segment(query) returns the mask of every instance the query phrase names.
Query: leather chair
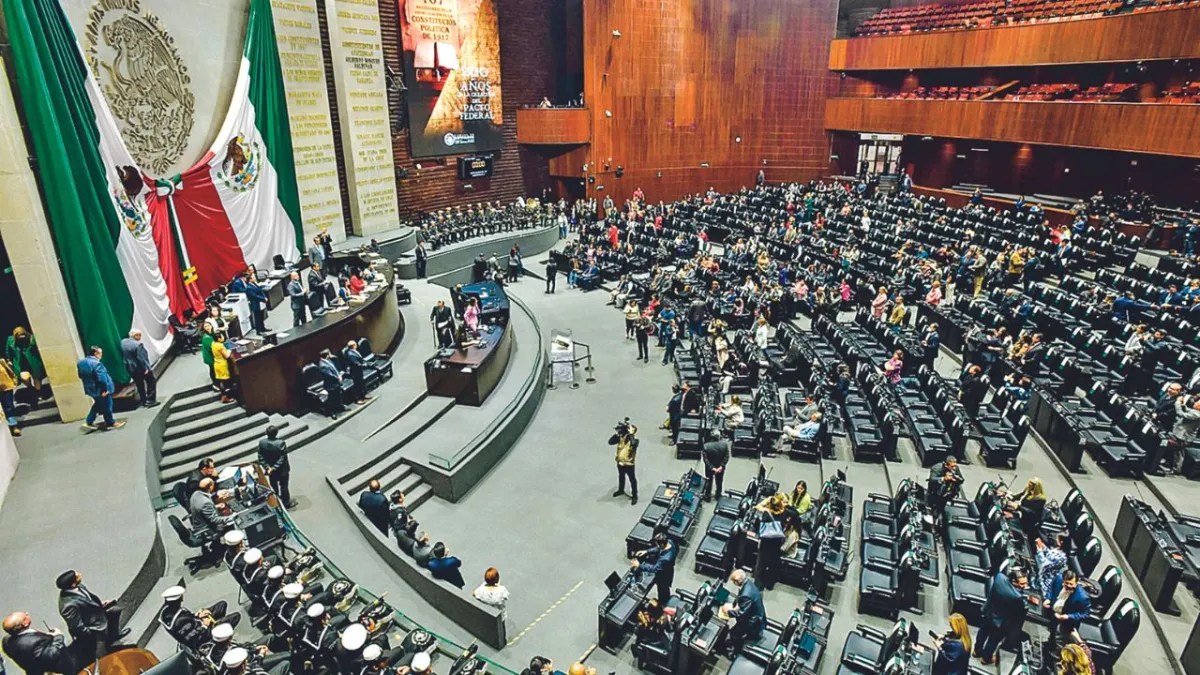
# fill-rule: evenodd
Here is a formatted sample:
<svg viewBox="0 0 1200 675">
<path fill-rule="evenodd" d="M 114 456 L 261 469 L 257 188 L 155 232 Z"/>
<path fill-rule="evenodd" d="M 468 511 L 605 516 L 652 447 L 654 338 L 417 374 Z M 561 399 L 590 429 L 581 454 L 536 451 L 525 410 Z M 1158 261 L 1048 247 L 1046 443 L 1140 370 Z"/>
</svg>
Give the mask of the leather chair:
<svg viewBox="0 0 1200 675">
<path fill-rule="evenodd" d="M 189 510 L 189 503 L 188 496 L 186 493 L 186 482 L 181 481 L 174 484 L 171 490 L 172 496 L 178 505 L 184 508 L 185 512 Z"/>
<path fill-rule="evenodd" d="M 1103 620 L 1087 619 L 1080 624 L 1079 631 L 1081 636 L 1091 648 L 1095 665 L 1100 669 L 1110 671 L 1138 631 L 1140 624 L 1140 608 L 1134 600 L 1126 598 L 1116 606 L 1109 617 Z"/>
<path fill-rule="evenodd" d="M 392 362 L 373 351 L 369 340 L 365 335 L 358 340 L 358 350 L 363 357 L 368 368 L 376 373 L 375 377 L 377 382 L 381 383 L 391 379 L 394 374 L 394 370 Z M 374 388 L 368 385 L 368 389 Z"/>
<path fill-rule="evenodd" d="M 1095 589 L 1096 593 L 1091 599 L 1091 615 L 1098 620 L 1106 614 L 1116 601 L 1123 589 L 1123 576 L 1119 568 L 1114 565 L 1109 565 L 1095 582 Z"/>
<path fill-rule="evenodd" d="M 215 538 L 202 536 L 185 526 L 175 514 L 168 514 L 169 523 L 181 542 L 188 548 L 199 549 L 199 555 L 184 559 L 184 561 L 193 575 L 212 559 Z"/>
<path fill-rule="evenodd" d="M 896 623 L 888 633 L 860 624 L 847 635 L 841 656 L 840 666 L 838 670 L 839 675 L 855 673 L 866 675 L 877 675 L 884 671 L 884 665 L 892 660 L 905 643 L 911 639 L 910 635 L 916 632 L 907 620 L 902 619 Z"/>
<path fill-rule="evenodd" d="M 881 563 L 873 560 L 863 560 L 859 590 L 858 611 L 895 620 L 902 609 L 910 609 L 916 607 L 917 597 L 921 582 L 920 573 L 922 565 L 916 553 L 910 550 L 904 553 L 896 563 L 892 564 Z"/>
<path fill-rule="evenodd" d="M 680 655 L 685 647 L 681 643 L 682 637 L 691 633 L 695 618 L 692 614 L 685 614 L 675 625 L 673 632 L 665 643 L 635 642 L 632 649 L 639 670 L 664 675 L 671 675 L 676 672 Z"/>
<path fill-rule="evenodd" d="M 1075 573 L 1081 577 L 1089 577 L 1096 568 L 1099 563 L 1102 553 L 1102 547 L 1100 542 L 1097 537 L 1092 537 L 1075 553 L 1068 558 L 1068 565 Z"/>
<path fill-rule="evenodd" d="M 306 364 L 301 370 L 300 385 L 302 389 L 304 399 L 310 411 L 319 413 L 323 412 L 328 395 L 324 388 L 322 377 L 318 368 L 315 364 Z"/>
</svg>

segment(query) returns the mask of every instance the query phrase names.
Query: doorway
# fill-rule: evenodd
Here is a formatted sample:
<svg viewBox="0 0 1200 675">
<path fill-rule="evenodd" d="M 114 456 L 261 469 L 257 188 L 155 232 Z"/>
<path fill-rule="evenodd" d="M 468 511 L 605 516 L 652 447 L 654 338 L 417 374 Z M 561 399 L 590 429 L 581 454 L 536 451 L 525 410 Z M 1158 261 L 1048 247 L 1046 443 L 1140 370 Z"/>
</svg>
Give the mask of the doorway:
<svg viewBox="0 0 1200 675">
<path fill-rule="evenodd" d="M 891 175 L 897 173 L 900 169 L 900 156 L 903 136 L 893 134 L 874 134 L 862 133 L 860 137 L 858 151 L 857 174 L 861 179 L 869 175 Z"/>
</svg>

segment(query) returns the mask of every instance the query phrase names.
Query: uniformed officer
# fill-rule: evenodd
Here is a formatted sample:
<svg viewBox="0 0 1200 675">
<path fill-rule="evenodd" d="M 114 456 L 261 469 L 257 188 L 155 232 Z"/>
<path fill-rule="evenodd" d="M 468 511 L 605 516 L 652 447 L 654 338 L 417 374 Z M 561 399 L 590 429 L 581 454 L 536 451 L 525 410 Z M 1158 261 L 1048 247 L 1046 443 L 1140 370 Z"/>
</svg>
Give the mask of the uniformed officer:
<svg viewBox="0 0 1200 675">
<path fill-rule="evenodd" d="M 162 593 L 163 605 L 158 616 L 159 622 L 170 636 L 187 649 L 197 651 L 205 644 L 212 641 L 210 629 L 223 622 L 235 628 L 240 621 L 240 613 L 227 614 L 228 604 L 224 601 L 220 601 L 195 613 L 182 605 L 185 588 L 181 586 L 172 586 Z"/>
</svg>

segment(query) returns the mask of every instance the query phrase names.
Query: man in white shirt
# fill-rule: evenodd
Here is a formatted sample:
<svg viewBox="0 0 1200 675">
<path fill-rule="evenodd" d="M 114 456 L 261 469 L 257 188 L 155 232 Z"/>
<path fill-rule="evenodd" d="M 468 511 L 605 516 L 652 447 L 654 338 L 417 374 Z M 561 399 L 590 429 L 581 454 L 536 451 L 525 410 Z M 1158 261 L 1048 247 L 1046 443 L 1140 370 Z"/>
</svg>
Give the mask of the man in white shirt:
<svg viewBox="0 0 1200 675">
<path fill-rule="evenodd" d="M 815 439 L 820 429 L 822 416 L 821 412 L 813 412 L 808 420 L 797 426 L 783 426 L 783 433 L 794 440 L 811 440 Z"/>
</svg>

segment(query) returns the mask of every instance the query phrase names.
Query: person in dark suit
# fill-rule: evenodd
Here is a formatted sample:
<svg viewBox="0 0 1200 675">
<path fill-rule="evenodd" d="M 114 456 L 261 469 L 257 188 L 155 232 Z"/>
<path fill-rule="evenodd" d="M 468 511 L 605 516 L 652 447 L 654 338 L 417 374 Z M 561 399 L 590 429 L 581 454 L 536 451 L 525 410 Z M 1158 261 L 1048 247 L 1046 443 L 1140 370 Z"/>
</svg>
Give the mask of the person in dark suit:
<svg viewBox="0 0 1200 675">
<path fill-rule="evenodd" d="M 130 629 L 121 629 L 120 624 L 122 610 L 113 600 L 103 601 L 83 585 L 81 575 L 74 570 L 69 570 L 57 576 L 56 585 L 60 591 L 58 605 L 60 614 L 66 623 L 70 634 L 84 657 L 101 656 L 109 651 L 121 639 L 130 634 Z M 103 645 L 104 651 L 99 651 Z"/>
<path fill-rule="evenodd" d="M 703 445 L 702 450 L 706 482 L 704 488 L 703 501 L 709 501 L 712 497 L 712 490 L 715 483 L 716 498 L 720 499 L 723 492 L 723 482 L 725 469 L 731 455 L 731 443 L 718 431 L 714 430 L 712 439 Z"/>
<path fill-rule="evenodd" d="M 100 429 L 95 423 L 97 417 L 102 415 L 106 429 L 119 429 L 125 425 L 125 420 L 114 420 L 112 397 L 115 392 L 115 385 L 102 360 L 103 350 L 97 346 L 91 346 L 88 355 L 77 363 L 77 374 L 83 385 L 85 394 L 92 398 L 93 404 L 82 427 L 88 431 Z"/>
<path fill-rule="evenodd" d="M 43 675 L 47 673 L 75 674 L 92 660 L 89 656 L 80 652 L 79 645 L 75 643 L 67 644 L 64 636 L 56 628 L 44 633 L 31 627 L 32 620 L 29 614 L 22 612 L 15 612 L 4 618 L 3 625 L 6 634 L 2 642 L 4 651 L 12 661 L 22 668 L 27 675 Z"/>
<path fill-rule="evenodd" d="M 342 355 L 349 369 L 354 385 L 356 404 L 361 405 L 365 403 L 368 397 L 365 379 L 365 370 L 367 366 L 365 359 L 358 350 L 358 343 L 352 339 L 343 350 Z"/>
<path fill-rule="evenodd" d="M 654 535 L 652 547 L 637 554 L 631 562 L 631 567 L 637 570 L 642 577 L 651 580 L 656 589 L 660 607 L 666 607 L 671 595 L 671 587 L 673 583 L 677 553 L 677 549 L 665 533 L 660 532 Z"/>
<path fill-rule="evenodd" d="M 186 508 L 190 508 L 189 504 L 191 496 L 199 489 L 200 483 L 204 478 L 211 478 L 214 480 L 218 477 L 218 472 L 215 466 L 215 462 L 212 458 L 209 457 L 199 460 L 197 468 L 190 472 L 184 482 L 185 490 L 184 498 L 185 503 L 181 505 Z"/>
<path fill-rule="evenodd" d="M 444 300 L 439 300 L 430 315 L 430 321 L 434 328 L 438 347 L 440 349 L 450 348 L 453 345 L 455 329 L 455 323 L 452 310 L 446 306 Z"/>
<path fill-rule="evenodd" d="M 300 281 L 300 274 L 293 271 L 290 275 L 290 279 L 285 289 L 288 296 L 293 316 L 293 327 L 305 325 L 307 318 L 307 297 L 304 289 Z"/>
<path fill-rule="evenodd" d="M 234 280 L 230 287 L 231 292 L 242 293 L 247 297 L 251 312 L 251 327 L 260 334 L 266 331 L 265 321 L 268 299 L 265 291 L 257 282 L 253 269 L 249 267 L 242 276 Z"/>
<path fill-rule="evenodd" d="M 343 376 L 337 365 L 333 362 L 331 352 L 327 349 L 322 351 L 318 363 L 318 369 L 322 377 L 323 386 L 327 394 L 325 405 L 325 414 L 333 419 L 337 419 L 337 414 L 344 410 L 342 384 Z"/>
<path fill-rule="evenodd" d="M 976 635 L 973 656 L 978 657 L 986 665 L 997 663 L 996 651 L 1003 643 L 1019 634 L 1024 623 L 1026 614 L 1026 597 L 1025 593 L 1029 586 L 1028 579 L 1023 569 L 1016 567 L 1007 572 L 998 571 L 994 577 L 983 606 L 981 625 Z"/>
<path fill-rule="evenodd" d="M 425 278 L 426 276 L 427 261 L 428 255 L 423 241 L 419 242 L 415 251 L 417 278 Z"/>
<path fill-rule="evenodd" d="M 977 416 L 980 407 L 989 389 L 989 385 L 984 373 L 983 368 L 978 365 L 969 366 L 960 383 L 959 400 L 972 418 Z"/>
<path fill-rule="evenodd" d="M 672 385 L 673 394 L 668 403 L 666 410 L 668 414 L 668 426 L 670 433 L 669 445 L 675 445 L 678 439 L 682 416 L 681 410 L 682 396 L 680 387 L 677 385 Z"/>
<path fill-rule="evenodd" d="M 729 576 L 729 581 L 739 591 L 733 603 L 727 603 L 722 608 L 725 614 L 735 621 L 728 634 L 729 646 L 734 653 L 739 653 L 746 642 L 753 642 L 760 638 L 765 628 L 767 619 L 761 590 L 748 576 L 744 570 L 737 569 Z"/>
<path fill-rule="evenodd" d="M 206 526 L 214 535 L 230 528 L 235 524 L 232 516 L 221 515 L 216 508 L 217 495 L 215 479 L 206 477 L 200 481 L 198 490 L 192 494 L 189 500 L 188 510 L 193 521 Z"/>
<path fill-rule="evenodd" d="M 445 581 L 461 589 L 466 585 L 461 572 L 461 560 L 454 556 L 449 555 L 449 551 L 443 542 L 436 542 L 433 547 L 427 566 L 434 578 Z"/>
<path fill-rule="evenodd" d="M 142 331 L 134 329 L 121 341 L 121 348 L 124 365 L 135 383 L 142 406 L 148 408 L 160 405 L 156 398 L 156 379 L 151 366 L 145 346 L 141 341 L 142 337 Z"/>
<path fill-rule="evenodd" d="M 278 428 L 272 424 L 265 429 L 266 438 L 260 439 L 258 446 L 258 461 L 267 473 L 271 487 L 287 509 L 293 508 L 297 505 L 290 495 L 290 463 L 288 457 L 288 451 L 285 441 L 278 438 Z"/>
<path fill-rule="evenodd" d="M 1056 575 L 1050 585 L 1048 597 L 1044 599 L 1043 606 L 1052 612 L 1055 628 L 1051 639 L 1057 644 L 1062 644 L 1066 636 L 1078 629 L 1080 622 L 1089 616 L 1091 605 L 1090 596 L 1079 583 L 1077 576 L 1074 572 L 1068 569 Z"/>
<path fill-rule="evenodd" d="M 368 485 L 368 489 L 359 495 L 358 506 L 367 518 L 385 537 L 389 535 L 390 515 L 390 507 L 387 497 L 383 494 L 380 482 L 376 479 L 372 479 Z"/>
<path fill-rule="evenodd" d="M 556 289 L 556 281 L 558 270 L 558 265 L 553 255 L 548 261 L 546 267 L 546 293 L 553 294 Z"/>
</svg>

